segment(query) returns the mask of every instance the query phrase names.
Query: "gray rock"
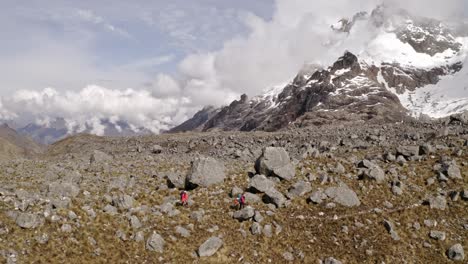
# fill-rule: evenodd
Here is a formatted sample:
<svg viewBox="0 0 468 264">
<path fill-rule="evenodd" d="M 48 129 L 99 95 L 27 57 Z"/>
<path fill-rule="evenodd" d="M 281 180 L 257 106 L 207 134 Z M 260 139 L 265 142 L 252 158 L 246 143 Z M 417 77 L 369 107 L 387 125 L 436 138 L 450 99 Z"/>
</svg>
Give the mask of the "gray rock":
<svg viewBox="0 0 468 264">
<path fill-rule="evenodd" d="M 347 186 L 343 184 L 341 186 L 337 187 L 332 187 L 325 189 L 325 193 L 329 198 L 333 199 L 334 202 L 347 207 L 351 207 L 358 206 L 360 205 L 360 201 L 356 193 Z"/>
<path fill-rule="evenodd" d="M 468 189 L 464 189 L 466 190 L 463 190 L 461 194 L 461 198 L 464 200 L 468 200 Z"/>
<path fill-rule="evenodd" d="M 273 236 L 273 234 L 272 225 L 268 224 L 264 226 L 263 229 L 263 235 L 269 238 Z"/>
<path fill-rule="evenodd" d="M 230 194 L 232 198 L 233 197 L 237 197 L 237 195 L 242 194 L 244 191 L 240 188 L 236 186 L 234 186 L 231 190 Z"/>
<path fill-rule="evenodd" d="M 248 193 L 244 193 L 245 199 L 247 204 L 254 204 L 259 203 L 261 202 L 261 198 L 257 195 L 252 193 L 246 192 Z"/>
<path fill-rule="evenodd" d="M 465 256 L 464 255 L 464 250 L 462 245 L 460 244 L 456 244 L 452 246 L 447 250 L 447 257 L 452 260 L 456 261 L 460 261 L 464 260 Z"/>
<path fill-rule="evenodd" d="M 365 172 L 365 176 L 370 179 L 373 180 L 374 180 L 379 184 L 384 183 L 385 179 L 385 173 L 379 166 L 375 165 L 375 166 L 370 168 L 370 169 Z"/>
<path fill-rule="evenodd" d="M 267 178 L 266 176 L 262 175 L 255 175 L 254 177 L 250 179 L 249 188 L 259 192 L 265 193 L 267 191 L 275 188 L 275 183 Z"/>
<path fill-rule="evenodd" d="M 325 264 L 342 264 L 342 262 L 332 257 L 330 257 L 325 259 L 324 259 L 322 263 Z"/>
<path fill-rule="evenodd" d="M 268 147 L 263 150 L 262 156 L 259 157 L 256 162 L 255 167 L 257 173 L 268 176 L 275 176 L 285 180 L 291 180 L 295 175 L 295 168 L 290 159 L 289 155 L 284 148 L 272 147 Z"/>
<path fill-rule="evenodd" d="M 264 219 L 264 218 L 259 211 L 255 211 L 255 214 L 253 218 L 255 222 L 261 223 Z"/>
<path fill-rule="evenodd" d="M 118 213 L 118 212 L 117 208 L 111 205 L 107 204 L 103 209 L 104 212 L 110 214 L 110 215 L 114 215 Z"/>
<path fill-rule="evenodd" d="M 292 253 L 290 252 L 284 252 L 283 255 L 282 255 L 285 260 L 290 262 L 294 261 L 294 257 Z"/>
<path fill-rule="evenodd" d="M 162 236 L 157 233 L 153 231 L 152 235 L 147 239 L 146 245 L 146 249 L 150 251 L 154 251 L 156 252 L 163 253 L 165 244 L 166 243 L 162 237 Z"/>
<path fill-rule="evenodd" d="M 446 236 L 445 232 L 433 230 L 431 230 L 429 236 L 433 239 L 443 241 L 445 240 Z"/>
<path fill-rule="evenodd" d="M 396 231 L 393 223 L 387 220 L 384 220 L 384 226 L 391 236 L 393 240 L 397 241 L 401 239 L 400 238 Z"/>
<path fill-rule="evenodd" d="M 324 191 L 320 189 L 314 192 L 313 192 L 309 199 L 310 199 L 310 201 L 316 204 L 319 204 L 323 202 L 323 200 L 327 198 L 327 195 L 323 192 Z"/>
<path fill-rule="evenodd" d="M 200 257 L 209 257 L 215 254 L 223 245 L 223 241 L 218 237 L 211 237 L 202 244 L 199 248 L 197 252 Z"/>
<path fill-rule="evenodd" d="M 98 150 L 94 150 L 90 158 L 90 163 L 103 163 L 110 162 L 113 160 L 112 156 L 109 155 L 103 152 Z"/>
<path fill-rule="evenodd" d="M 135 203 L 135 201 L 132 196 L 125 194 L 121 194 L 123 195 L 117 195 L 113 197 L 112 201 L 114 205 L 115 206 L 121 210 L 127 210 L 133 207 Z"/>
<path fill-rule="evenodd" d="M 203 209 L 201 209 L 197 211 L 194 211 L 190 214 L 190 218 L 196 220 L 194 221 L 201 222 L 203 220 L 204 216 L 205 213 Z"/>
<path fill-rule="evenodd" d="M 18 213 L 15 220 L 16 224 L 22 228 L 27 229 L 33 229 L 43 224 L 44 223 L 44 219 L 38 215 L 29 213 Z"/>
<path fill-rule="evenodd" d="M 447 206 L 447 202 L 445 197 L 441 195 L 437 195 L 439 196 L 429 198 L 429 200 L 428 200 L 430 208 L 433 209 L 445 210 Z"/>
<path fill-rule="evenodd" d="M 446 166 L 446 173 L 449 179 L 455 180 L 458 179 L 463 179 L 461 173 L 460 169 L 456 163 L 454 162 L 452 162 Z"/>
<path fill-rule="evenodd" d="M 143 231 L 139 231 L 135 234 L 134 239 L 136 242 L 140 242 L 144 241 L 144 235 Z"/>
<path fill-rule="evenodd" d="M 420 148 L 420 154 L 423 155 L 428 155 L 434 152 L 434 147 L 433 149 L 432 145 L 426 143 L 426 144 L 421 145 Z"/>
<path fill-rule="evenodd" d="M 180 189 L 184 189 L 186 186 L 186 176 L 178 172 L 174 172 L 170 171 L 172 172 L 167 172 L 165 177 L 167 178 L 168 183 L 168 187 L 172 188 L 174 187 Z"/>
<path fill-rule="evenodd" d="M 255 211 L 253 207 L 248 206 L 238 211 L 234 212 L 233 217 L 235 219 L 242 221 L 250 220 L 255 215 Z"/>
<path fill-rule="evenodd" d="M 253 236 L 254 235 L 258 235 L 262 234 L 262 228 L 261 224 L 260 224 L 256 222 L 254 222 L 251 227 L 250 230 Z"/>
<path fill-rule="evenodd" d="M 308 193 L 312 190 L 311 185 L 309 182 L 301 181 L 299 181 L 293 185 L 288 191 L 287 196 L 290 198 L 303 196 Z"/>
<path fill-rule="evenodd" d="M 134 215 L 133 214 L 130 218 L 130 223 L 131 227 L 135 230 L 141 228 L 142 226 L 142 225 L 138 217 Z"/>
<path fill-rule="evenodd" d="M 61 231 L 65 233 L 69 233 L 72 232 L 72 228 L 71 225 L 67 224 L 63 224 L 61 227 Z"/>
<path fill-rule="evenodd" d="M 48 186 L 48 195 L 51 197 L 75 197 L 80 193 L 80 189 L 79 186 L 70 182 L 57 181 L 50 183 Z"/>
<path fill-rule="evenodd" d="M 207 187 L 213 185 L 218 184 L 223 182 L 226 176 L 225 173 L 225 168 L 223 164 L 214 159 L 210 157 L 199 157 L 192 163 L 192 167 L 191 172 L 187 177 L 187 182 L 194 185 L 203 187 Z"/>
<path fill-rule="evenodd" d="M 190 235 L 190 231 L 180 226 L 176 226 L 175 231 L 176 233 L 185 238 L 189 237 Z"/>
<path fill-rule="evenodd" d="M 36 241 L 40 244 L 46 244 L 49 240 L 49 235 L 46 233 L 42 233 L 42 234 L 36 237 Z"/>
<path fill-rule="evenodd" d="M 418 146 L 401 146 L 397 147 L 397 155 L 401 155 L 405 157 L 409 157 L 418 156 L 420 151 L 420 147 Z"/>
<path fill-rule="evenodd" d="M 161 146 L 157 145 L 153 145 L 153 147 L 151 149 L 151 153 L 155 154 L 159 154 L 162 153 L 163 149 Z"/>
<path fill-rule="evenodd" d="M 287 201 L 285 196 L 280 192 L 275 189 L 271 189 L 266 191 L 265 194 L 265 198 L 266 196 L 267 203 L 272 203 L 277 206 L 275 207 L 281 208 L 279 207 L 284 207 L 286 202 Z"/>
</svg>

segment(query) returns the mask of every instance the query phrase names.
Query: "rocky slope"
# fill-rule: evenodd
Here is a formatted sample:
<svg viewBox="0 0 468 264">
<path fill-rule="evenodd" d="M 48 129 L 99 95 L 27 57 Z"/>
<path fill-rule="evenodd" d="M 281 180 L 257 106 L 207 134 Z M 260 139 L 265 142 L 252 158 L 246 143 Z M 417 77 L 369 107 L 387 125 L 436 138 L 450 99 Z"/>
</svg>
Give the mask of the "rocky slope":
<svg viewBox="0 0 468 264">
<path fill-rule="evenodd" d="M 36 155 L 40 153 L 43 149 L 43 147 L 37 144 L 29 138 L 19 135 L 16 131 L 9 127 L 9 126 L 5 124 L 0 126 L 0 160 L 6 160 L 18 158 L 23 157 L 31 157 Z"/>
<path fill-rule="evenodd" d="M 460 115 L 435 122 L 407 122 L 382 125 L 373 124 L 329 125 L 271 133 L 259 132 L 228 132 L 187 133 L 125 138 L 98 137 L 87 135 L 74 136 L 53 144 L 46 153 L 33 160 L 15 160 L 1 163 L 0 175 L 0 259 L 10 263 L 52 262 L 85 263 L 117 262 L 122 263 L 173 263 L 188 262 L 211 263 L 315 263 L 321 261 L 325 263 L 442 263 L 466 260 L 468 193 L 468 116 Z M 233 207 L 233 197 L 244 192 L 248 206 L 241 211 Z M 187 188 L 190 196 L 188 208 L 178 204 L 179 191 Z"/>
</svg>

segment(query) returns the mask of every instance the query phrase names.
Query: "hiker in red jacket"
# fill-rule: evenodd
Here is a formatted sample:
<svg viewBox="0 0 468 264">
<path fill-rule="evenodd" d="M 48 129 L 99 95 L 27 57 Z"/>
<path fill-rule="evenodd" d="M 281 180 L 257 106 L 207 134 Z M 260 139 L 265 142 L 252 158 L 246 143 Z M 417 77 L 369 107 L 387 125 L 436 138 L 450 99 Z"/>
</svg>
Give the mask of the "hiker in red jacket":
<svg viewBox="0 0 468 264">
<path fill-rule="evenodd" d="M 236 202 L 239 206 L 239 210 L 245 207 L 245 195 L 243 194 L 239 194 L 236 200 Z"/>
<path fill-rule="evenodd" d="M 184 190 L 184 191 L 181 192 L 181 204 L 184 206 L 188 206 L 188 192 Z"/>
</svg>

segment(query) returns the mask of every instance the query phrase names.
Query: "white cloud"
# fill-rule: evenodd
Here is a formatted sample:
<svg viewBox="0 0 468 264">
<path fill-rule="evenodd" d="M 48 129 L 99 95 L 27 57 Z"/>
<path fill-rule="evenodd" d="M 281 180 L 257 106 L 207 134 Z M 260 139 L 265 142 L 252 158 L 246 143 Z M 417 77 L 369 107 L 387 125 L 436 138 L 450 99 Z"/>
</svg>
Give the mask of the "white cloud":
<svg viewBox="0 0 468 264">
<path fill-rule="evenodd" d="M 91 10 L 78 9 L 76 12 L 77 16 L 84 21 L 87 22 L 97 25 L 101 26 L 108 31 L 120 35 L 120 36 L 130 38 L 131 36 L 128 32 L 116 26 L 109 23 L 102 17 L 96 14 Z"/>
<path fill-rule="evenodd" d="M 93 128 L 96 134 L 102 134 L 104 128 L 100 123 L 101 119 L 123 120 L 137 127 L 144 127 L 156 133 L 163 129 L 167 129 L 187 118 L 187 111 L 190 110 L 190 99 L 183 97 L 170 97 L 162 99 L 154 97 L 149 90 L 135 90 L 131 89 L 121 90 L 109 89 L 97 86 L 89 86 L 77 92 L 60 92 L 51 88 L 47 88 L 41 91 L 36 91 L 24 90 L 18 91 L 9 97 L 5 107 L 13 111 L 23 117 L 42 122 L 60 117 L 72 121 L 71 126 L 75 126 L 84 127 L 88 125 Z"/>
</svg>

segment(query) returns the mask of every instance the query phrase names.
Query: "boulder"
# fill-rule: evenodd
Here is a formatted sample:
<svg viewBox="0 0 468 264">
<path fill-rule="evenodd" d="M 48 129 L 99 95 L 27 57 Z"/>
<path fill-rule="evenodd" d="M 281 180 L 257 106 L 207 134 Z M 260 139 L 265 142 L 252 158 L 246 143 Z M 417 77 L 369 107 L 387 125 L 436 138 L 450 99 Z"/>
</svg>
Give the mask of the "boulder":
<svg viewBox="0 0 468 264">
<path fill-rule="evenodd" d="M 380 167 L 376 165 L 377 166 L 372 167 L 366 171 L 365 172 L 365 176 L 370 179 L 373 180 L 374 180 L 379 184 L 384 183 L 385 179 L 385 173 Z"/>
<path fill-rule="evenodd" d="M 197 186 L 206 187 L 217 184 L 222 183 L 226 177 L 224 164 L 210 157 L 200 157 L 193 161 L 192 164 L 191 173 L 187 177 L 187 182 L 193 185 Z"/>
<path fill-rule="evenodd" d="M 323 200 L 327 198 L 327 195 L 323 192 L 324 191 L 320 189 L 314 192 L 313 192 L 309 199 L 310 199 L 311 202 L 315 204 L 319 204 L 323 202 Z"/>
<path fill-rule="evenodd" d="M 159 154 L 162 153 L 163 149 L 161 146 L 157 145 L 153 145 L 153 147 L 151 149 L 151 153 L 155 154 Z"/>
<path fill-rule="evenodd" d="M 165 178 L 167 179 L 168 185 L 169 188 L 173 188 L 184 189 L 186 186 L 186 176 L 178 172 L 174 172 L 170 171 L 172 172 L 167 172 Z"/>
<path fill-rule="evenodd" d="M 18 213 L 15 220 L 16 224 L 22 228 L 27 229 L 33 229 L 43 224 L 44 221 L 43 218 L 38 215 L 29 213 Z"/>
<path fill-rule="evenodd" d="M 90 163 L 105 163 L 110 162 L 113 160 L 112 156 L 109 155 L 103 152 L 98 150 L 94 150 L 92 154 L 91 155 L 90 159 Z"/>
<path fill-rule="evenodd" d="M 163 253 L 165 242 L 163 238 L 158 233 L 154 232 L 153 232 L 151 236 L 147 239 L 146 245 L 146 249 L 150 251 L 154 251 L 156 252 Z"/>
<path fill-rule="evenodd" d="M 452 260 L 457 261 L 463 261 L 465 256 L 464 255 L 464 250 L 462 245 L 460 244 L 456 244 L 452 246 L 447 250 L 447 257 Z"/>
<path fill-rule="evenodd" d="M 347 186 L 343 184 L 344 185 L 342 185 L 338 187 L 332 187 L 325 189 L 325 193 L 329 198 L 333 199 L 334 202 L 347 207 L 353 207 L 358 206 L 360 205 L 360 201 L 356 193 Z"/>
<path fill-rule="evenodd" d="M 397 149 L 397 156 L 400 155 L 404 156 L 405 157 L 410 158 L 408 157 L 418 156 L 420 151 L 420 147 L 418 146 L 398 146 Z"/>
<path fill-rule="evenodd" d="M 199 248 L 197 252 L 200 257 L 209 257 L 215 254 L 223 245 L 223 241 L 218 237 L 211 237 L 202 244 Z"/>
<path fill-rule="evenodd" d="M 277 208 L 284 207 L 284 206 L 287 200 L 285 196 L 280 192 L 275 189 L 270 189 L 265 192 L 265 196 L 264 196 L 267 203 L 273 203 Z"/>
<path fill-rule="evenodd" d="M 272 147 L 268 147 L 263 150 L 262 154 L 257 160 L 255 165 L 256 173 L 268 176 L 275 176 L 280 178 L 284 180 L 291 180 L 295 175 L 295 168 L 290 159 L 289 155 L 284 148 Z"/>
<path fill-rule="evenodd" d="M 267 178 L 266 176 L 262 175 L 255 175 L 254 177 L 250 179 L 249 188 L 250 189 L 255 191 L 264 193 L 269 190 L 272 189 L 274 189 L 275 185 L 275 183 Z"/>
<path fill-rule="evenodd" d="M 70 197 L 74 198 L 75 197 L 80 193 L 80 189 L 79 186 L 71 182 L 56 181 L 51 183 L 48 186 L 48 195 L 51 197 Z"/>
<path fill-rule="evenodd" d="M 250 220 L 255 215 L 255 211 L 253 207 L 248 206 L 238 211 L 234 212 L 233 217 L 235 219 L 242 221 Z"/>
<path fill-rule="evenodd" d="M 127 210 L 133 207 L 135 203 L 135 200 L 130 195 L 124 194 L 120 194 L 122 195 L 117 195 L 113 197 L 112 201 L 114 206 L 115 206 L 121 210 Z"/>
<path fill-rule="evenodd" d="M 311 184 L 308 182 L 303 181 L 299 181 L 293 185 L 288 191 L 287 196 L 290 198 L 303 196 L 308 193 L 312 190 Z"/>
</svg>

